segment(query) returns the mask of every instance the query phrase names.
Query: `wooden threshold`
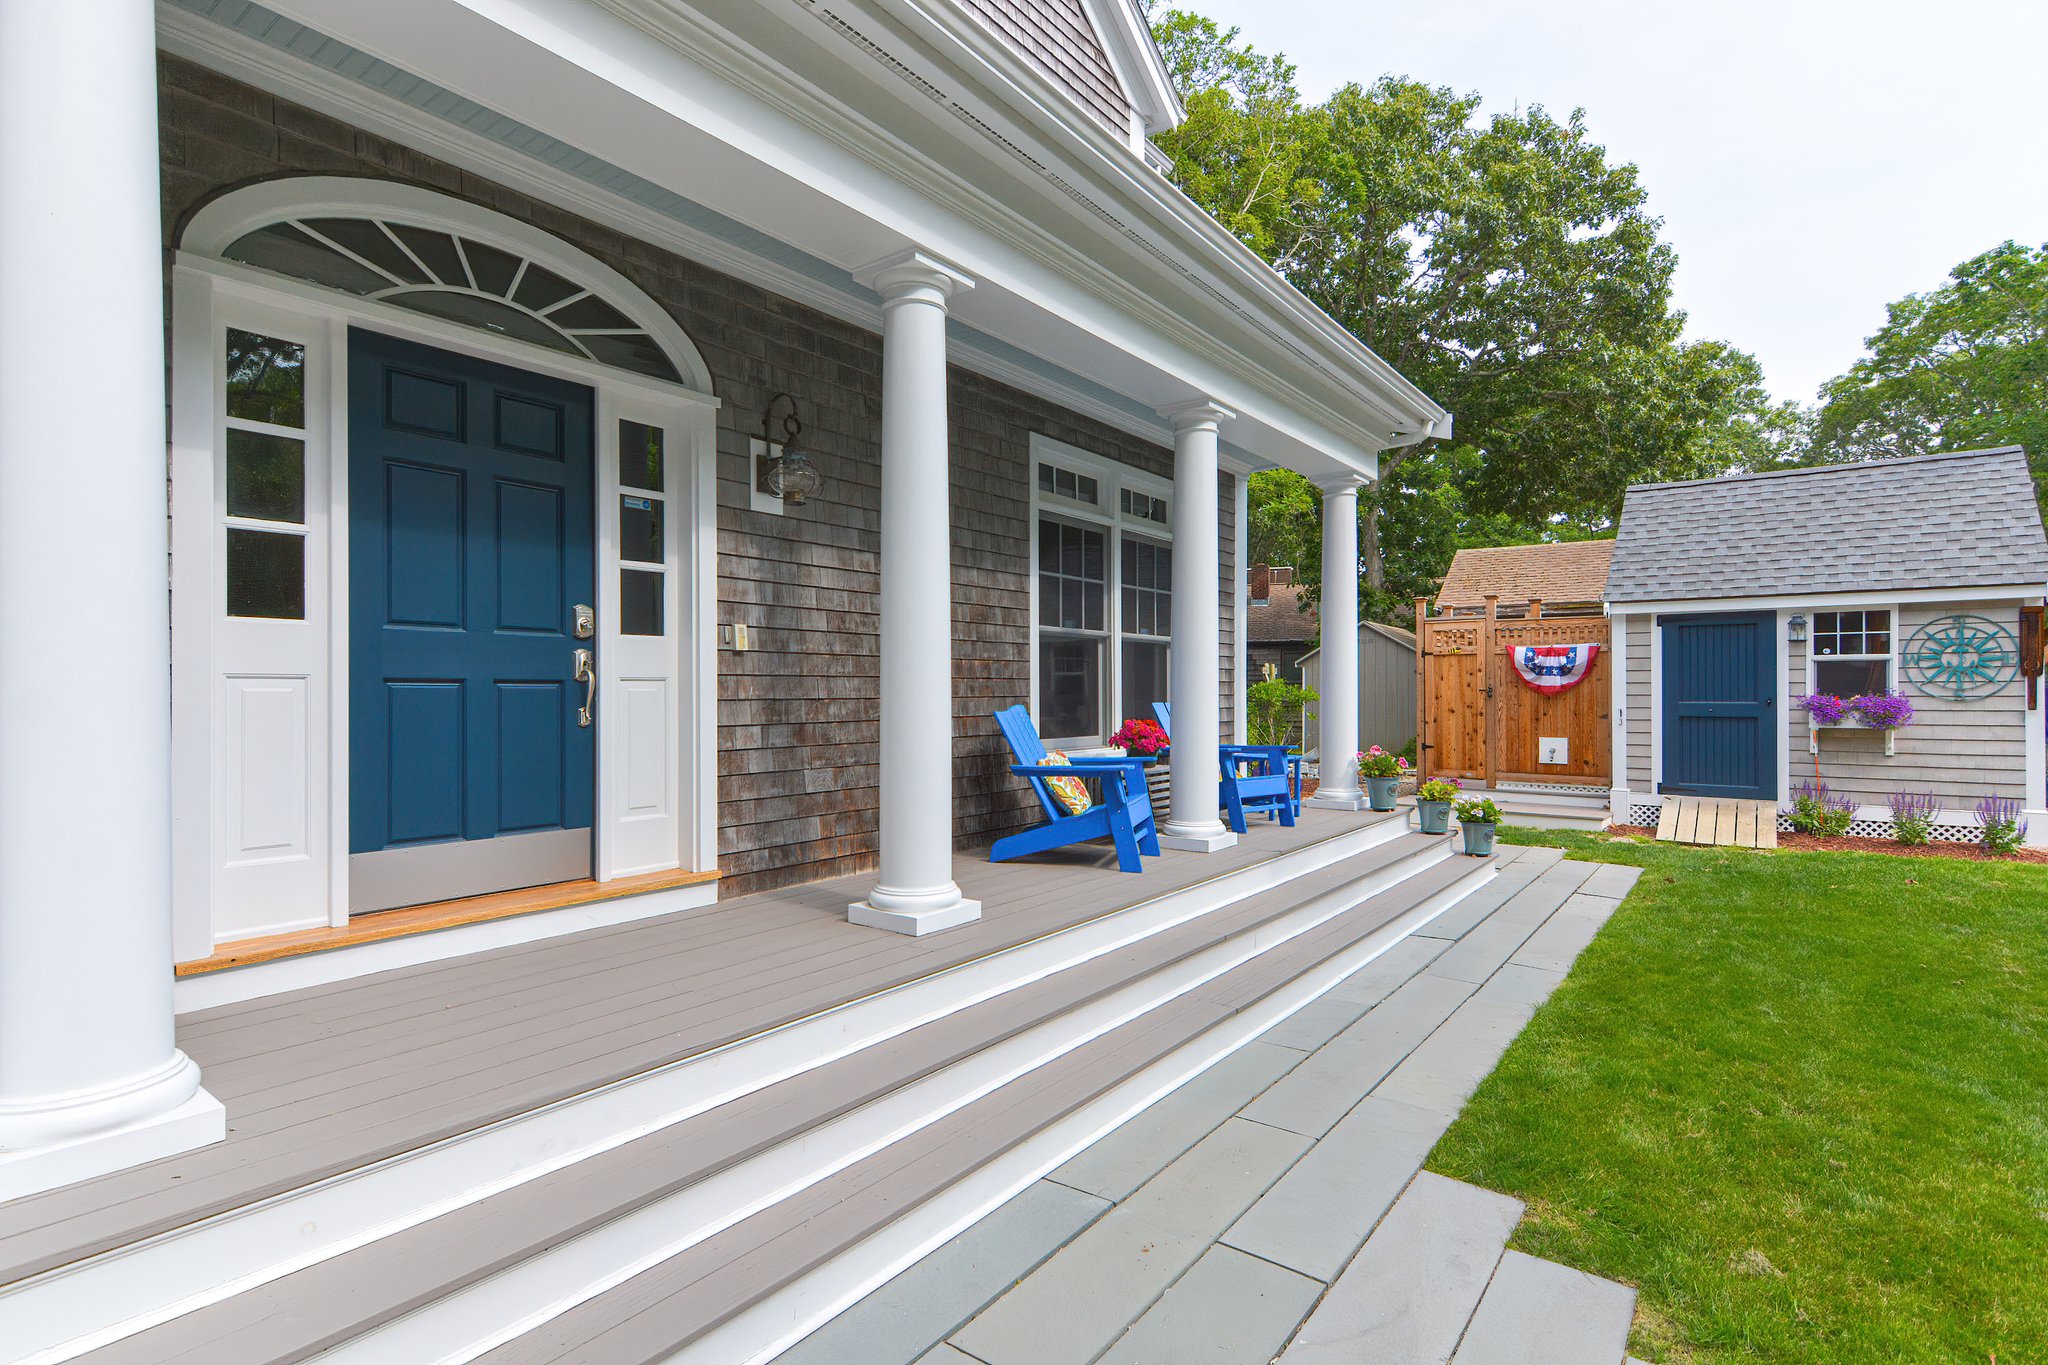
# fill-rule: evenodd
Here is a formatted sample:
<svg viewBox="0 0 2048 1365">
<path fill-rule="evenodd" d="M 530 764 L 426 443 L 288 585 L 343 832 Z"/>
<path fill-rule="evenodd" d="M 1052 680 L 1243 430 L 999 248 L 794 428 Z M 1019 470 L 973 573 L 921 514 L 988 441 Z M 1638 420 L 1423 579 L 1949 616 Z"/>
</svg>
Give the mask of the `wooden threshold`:
<svg viewBox="0 0 2048 1365">
<path fill-rule="evenodd" d="M 176 964 L 175 975 L 182 977 L 517 916 L 623 898 L 651 892 L 718 881 L 720 873 L 671 870 L 618 878 L 605 882 L 584 879 L 365 914 L 344 927 L 321 927 L 221 944 L 212 956 Z"/>
</svg>

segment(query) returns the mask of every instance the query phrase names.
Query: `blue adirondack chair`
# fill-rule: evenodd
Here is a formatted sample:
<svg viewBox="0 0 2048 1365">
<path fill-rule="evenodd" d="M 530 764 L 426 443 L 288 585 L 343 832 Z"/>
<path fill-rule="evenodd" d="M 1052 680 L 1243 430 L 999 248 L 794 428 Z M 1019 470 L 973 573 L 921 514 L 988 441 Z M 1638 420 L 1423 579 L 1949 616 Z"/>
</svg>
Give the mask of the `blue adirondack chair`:
<svg viewBox="0 0 2048 1365">
<path fill-rule="evenodd" d="M 1047 751 L 1025 707 L 1017 705 L 994 714 L 1015 760 L 1010 771 L 1029 780 L 1048 819 L 1044 824 L 997 840 L 990 852 L 992 863 L 1105 837 L 1113 840 L 1122 872 L 1142 872 L 1142 855 L 1160 853 L 1145 775 L 1146 760 L 1109 756 L 1076 756 L 1066 765 L 1045 764 Z M 1079 815 L 1068 813 L 1047 788 L 1048 777 L 1072 776 L 1100 780 L 1102 798 Z"/>
<path fill-rule="evenodd" d="M 1239 834 L 1247 833 L 1246 813 L 1262 813 L 1290 827 L 1294 825 L 1300 809 L 1301 755 L 1290 754 L 1285 747 L 1232 744 L 1219 745 L 1220 784 L 1218 801 L 1229 814 L 1230 827 Z M 1170 702 L 1156 702 L 1152 705 L 1159 723 L 1171 739 L 1172 723 Z"/>
</svg>

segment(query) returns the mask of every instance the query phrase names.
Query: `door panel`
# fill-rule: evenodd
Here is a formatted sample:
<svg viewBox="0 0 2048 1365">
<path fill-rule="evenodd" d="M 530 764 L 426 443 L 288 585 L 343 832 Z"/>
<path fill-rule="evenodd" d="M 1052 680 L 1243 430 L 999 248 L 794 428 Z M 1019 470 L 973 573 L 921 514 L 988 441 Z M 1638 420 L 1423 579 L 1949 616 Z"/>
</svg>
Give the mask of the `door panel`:
<svg viewBox="0 0 2048 1365">
<path fill-rule="evenodd" d="M 1777 688 L 1775 614 L 1768 613 L 1661 616 L 1663 739 L 1661 791 L 1727 798 L 1765 800 L 1777 799 L 1778 718 L 1774 702 Z"/>
<path fill-rule="evenodd" d="M 588 838 L 594 808 L 594 729 L 576 723 L 583 689 L 571 683 L 574 650 L 572 606 L 594 602 L 593 395 L 587 388 L 355 329 L 350 334 L 351 855 L 381 859 L 372 877 L 385 904 L 407 884 L 396 850 L 419 849 L 420 886 L 433 885 L 436 898 L 589 875 Z M 542 832 L 558 836 L 496 861 L 481 848 L 455 855 L 450 846 Z"/>
</svg>

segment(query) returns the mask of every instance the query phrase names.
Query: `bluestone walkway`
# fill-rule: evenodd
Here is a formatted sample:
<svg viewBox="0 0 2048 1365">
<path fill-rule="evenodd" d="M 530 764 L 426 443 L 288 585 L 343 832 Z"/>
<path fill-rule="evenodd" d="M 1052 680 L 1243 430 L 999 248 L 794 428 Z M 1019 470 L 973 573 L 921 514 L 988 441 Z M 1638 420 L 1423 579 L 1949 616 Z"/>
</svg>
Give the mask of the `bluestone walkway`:
<svg viewBox="0 0 2048 1365">
<path fill-rule="evenodd" d="M 1519 1201 L 1419 1171 L 1423 1160 L 1476 1086 L 1629 891 L 1636 870 L 1563 861 L 1557 849 L 1505 849 L 1497 878 L 1323 997 L 1082 1152 L 780 1356 L 779 1365 L 1143 1365 L 1357 1365 L 1374 1363 L 1621 1365 L 1635 1294 L 1625 1287 L 1503 1249 L 1522 1211 Z"/>
</svg>

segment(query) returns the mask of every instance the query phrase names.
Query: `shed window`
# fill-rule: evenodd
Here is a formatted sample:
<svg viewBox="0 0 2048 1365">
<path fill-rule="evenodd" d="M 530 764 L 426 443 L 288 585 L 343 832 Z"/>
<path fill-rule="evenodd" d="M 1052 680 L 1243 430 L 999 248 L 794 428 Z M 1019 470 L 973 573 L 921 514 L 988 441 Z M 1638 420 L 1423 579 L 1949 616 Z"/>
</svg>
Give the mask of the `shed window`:
<svg viewBox="0 0 2048 1365">
<path fill-rule="evenodd" d="M 1889 610 L 1816 612 L 1811 644 L 1812 670 L 1811 691 L 1843 697 L 1887 692 L 1891 685 L 1892 624 Z"/>
</svg>

